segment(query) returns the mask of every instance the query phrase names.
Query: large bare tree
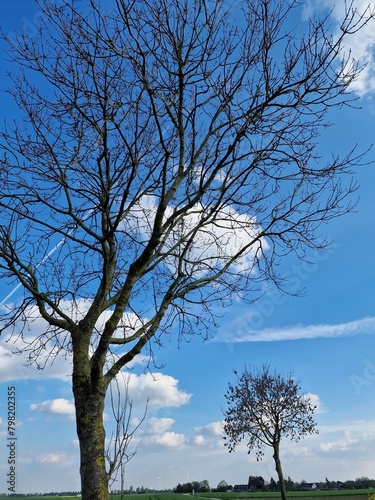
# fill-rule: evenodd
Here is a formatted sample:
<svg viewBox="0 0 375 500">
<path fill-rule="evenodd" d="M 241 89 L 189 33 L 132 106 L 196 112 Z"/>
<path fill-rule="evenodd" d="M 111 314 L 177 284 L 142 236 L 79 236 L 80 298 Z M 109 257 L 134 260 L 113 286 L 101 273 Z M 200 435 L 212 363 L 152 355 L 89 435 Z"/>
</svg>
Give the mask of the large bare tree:
<svg viewBox="0 0 375 500">
<path fill-rule="evenodd" d="M 270 447 L 273 452 L 273 457 L 279 481 L 279 486 L 282 500 L 287 500 L 287 494 L 280 457 L 280 446 L 281 438 L 288 438 L 296 442 L 308 434 L 317 433 L 316 425 L 313 416 L 316 406 L 308 395 L 302 394 L 300 384 L 291 373 L 285 374 L 276 370 L 271 370 L 270 366 L 266 364 L 259 369 L 246 367 L 240 375 L 235 371 L 237 379 L 235 384 L 228 384 L 228 389 L 225 395 L 227 403 L 224 428 L 226 445 L 231 453 L 244 439 L 249 453 L 255 449 L 257 460 L 262 459 L 265 447 Z"/>
<path fill-rule="evenodd" d="M 207 335 L 215 327 L 215 303 L 228 305 L 233 295 L 252 302 L 266 280 L 280 287 L 283 278 L 277 275 L 278 258 L 293 251 L 302 259 L 306 249 L 325 246 L 316 230 L 322 223 L 349 210 L 353 185 L 346 173 L 363 160 L 353 149 L 324 160 L 315 149 L 329 109 L 350 102 L 348 90 L 361 69 L 344 50 L 344 40 L 373 18 L 369 10 L 360 14 L 349 5 L 337 36 L 331 30 L 329 18 L 300 23 L 299 0 L 244 0 L 237 3 L 235 12 L 224 2 L 201 0 L 114 0 L 110 2 L 63 0 L 41 4 L 43 15 L 37 37 L 23 33 L 8 38 L 13 63 L 9 91 L 20 111 L 16 121 L 9 119 L 1 133 L 0 254 L 1 278 L 22 288 L 22 295 L 8 299 L 3 316 L 3 329 L 16 326 L 24 335 L 31 362 L 41 363 L 60 352 L 72 354 L 72 379 L 81 461 L 82 495 L 84 500 L 108 499 L 108 472 L 105 466 L 105 431 L 102 418 L 106 393 L 112 380 L 141 351 L 169 335 L 182 339 L 189 334 Z M 44 334 L 32 337 L 21 327 L 37 316 L 45 320 Z"/>
</svg>

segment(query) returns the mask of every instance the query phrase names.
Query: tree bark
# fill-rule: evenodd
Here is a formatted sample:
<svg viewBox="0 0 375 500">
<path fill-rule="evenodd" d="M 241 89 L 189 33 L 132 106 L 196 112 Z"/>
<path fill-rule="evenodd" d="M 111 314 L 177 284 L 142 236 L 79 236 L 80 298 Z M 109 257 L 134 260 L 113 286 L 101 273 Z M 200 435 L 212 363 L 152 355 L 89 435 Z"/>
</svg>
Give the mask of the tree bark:
<svg viewBox="0 0 375 500">
<path fill-rule="evenodd" d="M 108 485 L 108 475 L 106 470 L 104 453 L 105 449 L 105 432 L 103 424 L 104 395 L 98 394 L 90 394 L 85 397 L 78 397 L 75 393 L 76 420 L 80 451 L 80 468 L 82 492 L 82 500 L 108 500 L 109 496 Z"/>
<path fill-rule="evenodd" d="M 105 394 L 105 388 L 103 378 L 97 372 L 97 376 L 93 376 L 88 355 L 88 336 L 82 331 L 72 337 L 74 346 L 73 357 L 73 379 L 72 383 L 76 414 L 76 426 L 80 450 L 80 467 L 82 500 L 109 500 L 109 480 L 105 460 L 105 432 L 103 421 Z"/>
<path fill-rule="evenodd" d="M 280 492 L 281 494 L 281 500 L 287 500 L 287 494 L 285 485 L 281 463 L 279 455 L 279 443 L 275 443 L 273 447 L 274 451 L 273 457 L 275 462 L 275 468 L 278 476 Z"/>
</svg>

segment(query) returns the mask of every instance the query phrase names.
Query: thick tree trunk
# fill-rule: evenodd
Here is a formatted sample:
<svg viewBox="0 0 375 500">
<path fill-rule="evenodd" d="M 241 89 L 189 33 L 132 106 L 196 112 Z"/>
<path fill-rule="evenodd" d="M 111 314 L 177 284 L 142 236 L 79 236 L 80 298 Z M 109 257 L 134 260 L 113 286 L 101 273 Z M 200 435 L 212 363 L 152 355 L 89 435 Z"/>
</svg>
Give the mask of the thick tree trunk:
<svg viewBox="0 0 375 500">
<path fill-rule="evenodd" d="M 103 424 L 104 396 L 100 394 L 87 394 L 82 397 L 75 392 L 76 420 L 78 437 L 80 448 L 80 468 L 82 492 L 82 500 L 108 500 L 109 496 L 108 487 L 108 477 L 106 469 L 104 453 L 105 451 L 105 432 Z"/>
<path fill-rule="evenodd" d="M 76 425 L 80 449 L 80 467 L 82 500 L 109 500 L 108 481 L 105 459 L 105 432 L 103 421 L 105 390 L 100 374 L 96 375 L 94 381 L 88 354 L 89 348 L 88 336 L 81 333 L 73 337 L 73 377 L 72 384 L 74 396 L 76 415 Z"/>
<path fill-rule="evenodd" d="M 273 457 L 275 462 L 275 466 L 278 477 L 281 496 L 281 500 L 287 500 L 287 494 L 283 475 L 280 458 L 279 455 L 279 449 L 278 442 L 274 447 L 274 452 Z"/>
</svg>

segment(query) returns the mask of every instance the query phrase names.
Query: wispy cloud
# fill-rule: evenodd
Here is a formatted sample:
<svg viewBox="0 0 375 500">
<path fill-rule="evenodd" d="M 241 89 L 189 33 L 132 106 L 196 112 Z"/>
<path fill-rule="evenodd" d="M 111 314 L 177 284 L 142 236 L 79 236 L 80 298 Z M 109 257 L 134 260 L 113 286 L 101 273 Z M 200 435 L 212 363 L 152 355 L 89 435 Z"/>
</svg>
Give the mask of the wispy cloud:
<svg viewBox="0 0 375 500">
<path fill-rule="evenodd" d="M 372 19 L 360 30 L 353 33 L 346 38 L 344 50 L 346 55 L 358 62 L 364 68 L 357 78 L 350 88 L 360 96 L 366 96 L 372 94 L 375 90 L 375 59 L 374 55 L 375 49 L 375 40 L 374 19 Z M 304 17 L 306 19 L 321 11 L 331 11 L 332 20 L 337 23 L 337 33 L 340 34 L 340 24 L 345 16 L 345 10 L 350 2 L 331 0 L 308 0 L 304 5 Z M 351 6 L 357 13 L 358 17 L 362 12 L 367 19 L 375 9 L 375 4 L 366 0 L 354 0 Z"/>
<path fill-rule="evenodd" d="M 218 342 L 236 343 L 253 342 L 268 342 L 306 339 L 325 338 L 336 338 L 375 333 L 375 316 L 345 323 L 337 324 L 299 325 L 288 326 L 281 328 L 270 328 L 255 330 L 250 327 L 246 329 L 246 319 L 240 319 L 242 320 L 237 329 L 233 329 L 233 327 L 228 327 L 228 330 L 221 332 L 212 340 Z"/>
</svg>

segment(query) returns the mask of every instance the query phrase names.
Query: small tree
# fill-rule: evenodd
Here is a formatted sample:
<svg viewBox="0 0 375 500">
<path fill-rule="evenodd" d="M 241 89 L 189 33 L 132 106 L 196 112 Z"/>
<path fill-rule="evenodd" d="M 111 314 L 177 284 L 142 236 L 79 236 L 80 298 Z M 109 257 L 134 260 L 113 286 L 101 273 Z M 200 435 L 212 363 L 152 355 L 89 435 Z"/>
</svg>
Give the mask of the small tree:
<svg viewBox="0 0 375 500">
<path fill-rule="evenodd" d="M 235 371 L 237 378 L 237 384 L 228 384 L 228 390 L 225 396 L 229 407 L 225 412 L 225 423 L 224 428 L 226 444 L 230 452 L 234 451 L 236 446 L 245 438 L 249 453 L 255 448 L 257 460 L 261 460 L 264 454 L 265 445 L 273 448 L 273 456 L 278 477 L 282 500 L 286 500 L 287 496 L 280 459 L 280 443 L 281 437 L 288 437 L 295 442 L 307 434 L 317 433 L 316 424 L 313 419 L 313 414 L 316 407 L 307 396 L 300 393 L 300 384 L 294 378 L 291 373 L 284 375 L 276 371 L 272 372 L 269 365 L 264 365 L 260 370 L 250 370 L 245 367 L 244 372 L 240 375 Z"/>
<path fill-rule="evenodd" d="M 276 491 L 277 489 L 277 484 L 273 477 L 271 477 L 269 487 L 268 486 L 269 491 Z"/>
<path fill-rule="evenodd" d="M 255 491 L 264 490 L 265 484 L 264 478 L 261 476 L 249 476 L 248 485 L 248 489 L 251 491 Z"/>
<path fill-rule="evenodd" d="M 215 305 L 227 304 L 239 296 L 252 303 L 267 281 L 281 287 L 284 278 L 278 275 L 279 258 L 293 251 L 301 259 L 310 248 L 321 250 L 327 243 L 316 233 L 321 224 L 351 209 L 351 168 L 362 162 L 362 155 L 353 150 L 323 160 L 316 150 L 317 138 L 327 125 L 327 110 L 350 103 L 350 86 L 362 70 L 345 49 L 345 39 L 374 18 L 369 8 L 360 13 L 348 4 L 337 36 L 333 36 L 329 19 L 311 19 L 303 33 L 297 20 L 300 2 L 293 0 L 240 0 L 241 24 L 225 2 L 200 0 L 115 0 L 111 2 L 65 0 L 41 2 L 41 23 L 34 37 L 25 32 L 7 38 L 15 67 L 8 90 L 20 111 L 19 121 L 11 119 L 0 133 L 0 279 L 23 291 L 14 303 L 4 298 L 1 329 L 12 328 L 17 338 L 23 337 L 31 361 L 41 368 L 59 352 L 71 357 L 83 500 L 107 500 L 111 465 L 106 470 L 106 432 L 103 417 L 106 396 L 113 380 L 146 348 L 152 357 L 152 342 L 162 344 L 165 337 L 174 333 L 179 341 L 193 334 L 209 335 L 215 324 Z M 30 336 L 29 323 L 37 318 L 45 321 L 43 330 Z"/>
<path fill-rule="evenodd" d="M 216 490 L 218 492 L 227 492 L 229 488 L 227 482 L 225 480 L 221 480 L 218 484 Z"/>
<path fill-rule="evenodd" d="M 146 416 L 149 400 L 147 400 L 143 416 L 132 425 L 132 420 L 133 402 L 130 398 L 129 393 L 129 387 L 130 377 L 125 377 L 121 380 L 117 376 L 113 381 L 109 388 L 112 413 L 115 423 L 115 428 L 112 433 L 105 455 L 107 463 L 108 477 L 109 486 L 112 486 L 117 479 L 120 471 L 120 488 L 121 500 L 124 496 L 124 466 L 132 459 L 136 452 L 135 450 L 129 452 L 129 447 L 135 433 L 143 422 Z"/>
<path fill-rule="evenodd" d="M 201 480 L 199 484 L 199 492 L 209 492 L 210 490 L 209 481 L 207 480 Z"/>
</svg>

